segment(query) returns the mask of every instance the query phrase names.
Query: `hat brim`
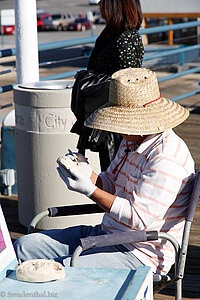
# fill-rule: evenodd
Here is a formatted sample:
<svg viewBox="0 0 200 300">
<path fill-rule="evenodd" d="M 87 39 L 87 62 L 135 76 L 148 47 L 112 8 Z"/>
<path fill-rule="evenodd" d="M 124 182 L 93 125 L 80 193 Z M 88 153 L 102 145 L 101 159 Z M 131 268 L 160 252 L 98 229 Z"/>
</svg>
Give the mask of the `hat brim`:
<svg viewBox="0 0 200 300">
<path fill-rule="evenodd" d="M 187 119 L 189 115 L 189 111 L 180 105 L 173 101 L 162 97 L 162 98 L 155 102 L 144 106 L 131 107 L 117 106 L 112 105 L 108 103 L 104 105 L 94 112 L 85 122 L 85 126 L 92 128 L 108 131 L 124 134 L 133 135 L 145 135 L 158 133 L 173 128 L 177 126 Z"/>
</svg>

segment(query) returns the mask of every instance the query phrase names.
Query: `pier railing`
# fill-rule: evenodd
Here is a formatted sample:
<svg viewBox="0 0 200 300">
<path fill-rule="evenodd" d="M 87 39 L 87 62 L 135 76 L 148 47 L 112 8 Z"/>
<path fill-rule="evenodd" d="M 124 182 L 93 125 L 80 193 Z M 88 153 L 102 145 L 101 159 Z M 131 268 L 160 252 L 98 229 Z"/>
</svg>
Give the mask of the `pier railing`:
<svg viewBox="0 0 200 300">
<path fill-rule="evenodd" d="M 151 67 L 151 63 L 159 65 L 159 61 L 166 63 L 166 59 L 169 57 L 177 57 L 177 63 L 174 59 L 171 63 L 176 63 L 180 66 L 184 65 L 186 61 L 185 57 L 188 52 L 192 58 L 196 57 L 198 61 L 200 50 L 200 44 L 195 45 L 189 46 L 180 45 L 176 46 L 155 46 L 150 45 L 147 47 L 145 47 L 144 64 L 148 64 L 148 67 Z M 39 51 L 43 51 L 56 49 L 67 48 L 80 45 L 94 45 L 97 37 L 94 36 L 77 39 L 67 40 L 63 41 L 39 44 L 38 49 Z M 141 29 L 139 34 L 148 36 L 152 34 L 173 31 L 183 29 L 192 28 L 196 27 L 198 33 L 198 28 L 200 28 L 200 21 L 193 21 L 179 24 L 160 26 L 156 27 Z M 178 72 L 165 77 L 159 78 L 159 82 L 161 82 L 187 75 L 187 74 L 198 73 L 200 72 L 200 65 L 187 70 Z M 72 77 L 77 73 L 77 70 L 73 70 L 71 71 L 65 72 L 39 78 L 41 81 L 63 79 L 67 78 Z M 200 89 L 196 89 L 189 93 L 179 95 L 171 100 L 177 101 L 191 96 L 200 93 Z M 15 48 L 0 50 L 0 58 L 3 57 L 14 56 L 16 53 Z M 4 86 L 0 86 L 0 93 L 11 91 L 15 85 L 15 83 Z M 7 73 L 11 72 L 11 70 L 4 71 L 0 72 L 0 77 Z M 39 65 L 44 67 L 44 62 Z M 46 64 L 51 64 L 51 62 L 47 62 Z"/>
</svg>

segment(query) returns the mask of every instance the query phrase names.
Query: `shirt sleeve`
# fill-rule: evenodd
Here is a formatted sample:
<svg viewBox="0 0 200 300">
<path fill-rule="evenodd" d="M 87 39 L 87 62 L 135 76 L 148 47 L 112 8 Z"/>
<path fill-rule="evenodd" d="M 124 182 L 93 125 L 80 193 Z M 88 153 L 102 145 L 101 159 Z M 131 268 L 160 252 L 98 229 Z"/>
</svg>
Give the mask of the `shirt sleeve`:
<svg viewBox="0 0 200 300">
<path fill-rule="evenodd" d="M 154 221 L 164 219 L 167 213 L 169 214 L 169 209 L 177 197 L 177 195 L 185 195 L 185 200 L 190 192 L 192 184 L 192 180 L 193 174 L 187 172 L 181 164 L 172 157 L 168 157 L 160 155 L 152 160 L 146 163 L 145 168 L 136 184 L 133 185 L 132 197 L 129 200 L 121 197 L 116 198 L 111 208 L 110 213 L 111 216 L 121 222 L 128 225 L 133 228 L 137 228 L 142 230 L 150 226 Z M 178 215 L 179 211 L 177 210 L 177 217 L 184 217 Z M 183 201 L 180 205 L 184 205 Z"/>
</svg>

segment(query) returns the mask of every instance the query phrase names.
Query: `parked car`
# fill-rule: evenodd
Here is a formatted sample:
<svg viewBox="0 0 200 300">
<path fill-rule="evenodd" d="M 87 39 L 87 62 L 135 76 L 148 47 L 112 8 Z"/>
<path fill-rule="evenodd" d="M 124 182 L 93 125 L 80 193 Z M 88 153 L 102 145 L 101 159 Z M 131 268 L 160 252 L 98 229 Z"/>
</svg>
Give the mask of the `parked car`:
<svg viewBox="0 0 200 300">
<path fill-rule="evenodd" d="M 43 22 L 44 19 L 50 17 L 51 15 L 47 13 L 45 13 L 41 12 L 43 13 L 38 13 L 37 16 L 37 27 L 38 31 L 42 30 L 42 26 Z"/>
<path fill-rule="evenodd" d="M 15 26 L 13 25 L 5 25 L 7 26 L 2 26 L 3 28 L 0 27 L 0 33 L 4 32 L 2 33 L 4 34 L 13 34 L 15 30 Z"/>
<path fill-rule="evenodd" d="M 100 19 L 100 11 L 98 10 L 93 10 L 92 12 L 93 18 L 93 22 L 96 23 L 96 21 L 99 17 Z"/>
<path fill-rule="evenodd" d="M 68 26 L 68 25 L 73 19 L 72 15 L 70 14 L 52 14 L 51 16 L 44 18 L 42 25 L 42 29 L 45 30 L 59 30 L 57 31 L 67 30 Z"/>
<path fill-rule="evenodd" d="M 99 0 L 88 0 L 88 4 L 91 5 L 97 5 L 99 2 Z"/>
<path fill-rule="evenodd" d="M 87 30 L 92 28 L 93 24 L 86 18 L 78 18 L 76 19 L 72 22 L 68 24 L 68 30 L 83 31 Z"/>
<path fill-rule="evenodd" d="M 45 13 L 43 9 L 42 8 L 38 8 L 38 6 L 36 10 L 38 15 L 39 14 Z"/>
<path fill-rule="evenodd" d="M 95 20 L 95 24 L 106 24 L 106 21 L 102 18 L 100 17 Z"/>
</svg>

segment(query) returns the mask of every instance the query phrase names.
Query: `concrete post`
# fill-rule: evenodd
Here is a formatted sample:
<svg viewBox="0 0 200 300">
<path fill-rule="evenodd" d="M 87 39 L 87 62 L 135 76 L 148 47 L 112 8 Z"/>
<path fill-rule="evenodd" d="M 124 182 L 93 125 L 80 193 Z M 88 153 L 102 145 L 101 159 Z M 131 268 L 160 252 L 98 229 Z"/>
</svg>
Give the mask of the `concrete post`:
<svg viewBox="0 0 200 300">
<path fill-rule="evenodd" d="M 58 157 L 67 153 L 69 148 L 73 151 L 77 151 L 76 147 L 78 136 L 69 132 L 76 119 L 70 108 L 71 98 L 71 88 L 66 88 L 68 81 L 37 82 L 38 87 L 31 87 L 31 85 L 17 85 L 14 89 L 15 115 L 16 126 L 15 130 L 16 146 L 17 181 L 18 187 L 18 202 L 19 220 L 23 225 L 28 226 L 33 218 L 39 213 L 46 210 L 49 207 L 92 203 L 92 201 L 85 196 L 68 190 L 66 186 L 59 176 L 57 170 L 57 165 L 56 161 Z M 103 214 L 95 214 L 91 215 L 84 215 L 54 218 L 50 218 L 46 217 L 38 223 L 38 228 L 43 229 L 58 228 L 62 228 L 80 224 L 98 224 L 101 220 Z M 94 152 L 86 153 L 92 167 L 99 173 L 100 170 L 98 154 Z M 41 87 L 46 85 L 46 90 Z"/>
</svg>

